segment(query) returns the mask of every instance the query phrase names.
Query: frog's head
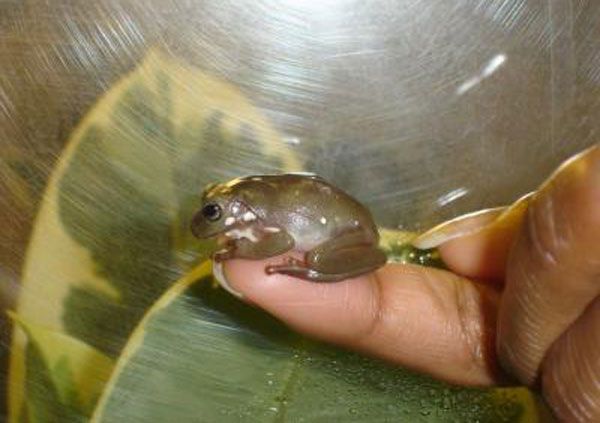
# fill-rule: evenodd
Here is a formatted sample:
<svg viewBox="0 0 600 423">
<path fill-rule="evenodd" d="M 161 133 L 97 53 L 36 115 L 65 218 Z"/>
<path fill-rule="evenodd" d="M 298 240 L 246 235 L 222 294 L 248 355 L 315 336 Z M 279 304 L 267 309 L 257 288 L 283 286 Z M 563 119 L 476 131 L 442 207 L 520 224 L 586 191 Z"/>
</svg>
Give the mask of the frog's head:
<svg viewBox="0 0 600 423">
<path fill-rule="evenodd" d="M 199 210 L 192 219 L 191 226 L 192 233 L 198 238 L 204 239 L 213 237 L 225 232 L 238 222 L 240 214 L 244 212 L 245 207 L 229 184 L 210 184 L 205 189 L 202 195 L 201 205 Z"/>
</svg>

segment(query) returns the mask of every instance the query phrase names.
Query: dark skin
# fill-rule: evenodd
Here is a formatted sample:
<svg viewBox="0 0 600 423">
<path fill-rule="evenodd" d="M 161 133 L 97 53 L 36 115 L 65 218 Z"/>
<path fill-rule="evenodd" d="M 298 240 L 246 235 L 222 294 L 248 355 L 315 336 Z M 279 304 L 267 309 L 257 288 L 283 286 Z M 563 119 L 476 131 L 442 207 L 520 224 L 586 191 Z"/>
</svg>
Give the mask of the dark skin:
<svg viewBox="0 0 600 423">
<path fill-rule="evenodd" d="M 451 272 L 410 265 L 389 264 L 373 273 L 333 284 L 315 284 L 285 275 L 264 275 L 265 261 L 232 260 L 225 263 L 224 271 L 229 284 L 249 302 L 266 310 L 300 332 L 431 374 L 438 378 L 465 385 L 503 385 L 509 380 L 538 389 L 559 419 L 568 422 L 595 422 L 600 421 L 600 238 L 600 149 L 596 145 L 563 166 L 542 185 L 521 212 L 499 223 L 494 214 L 474 216 L 466 223 L 480 228 L 477 232 L 439 243 L 440 251 Z"/>
</svg>

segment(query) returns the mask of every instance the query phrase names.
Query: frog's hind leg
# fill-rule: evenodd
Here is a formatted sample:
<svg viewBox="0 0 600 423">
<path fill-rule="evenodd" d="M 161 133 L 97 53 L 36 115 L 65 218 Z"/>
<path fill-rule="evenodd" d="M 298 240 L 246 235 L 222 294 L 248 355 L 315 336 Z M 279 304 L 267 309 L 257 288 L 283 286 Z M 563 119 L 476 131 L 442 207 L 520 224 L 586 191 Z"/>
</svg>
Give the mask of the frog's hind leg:
<svg viewBox="0 0 600 423">
<path fill-rule="evenodd" d="M 322 245 L 309 252 L 306 259 L 309 268 L 320 273 L 322 281 L 333 281 L 347 279 L 371 272 L 383 266 L 387 261 L 387 257 L 385 253 L 372 244 L 366 243 L 365 244 L 347 245 Z"/>
<path fill-rule="evenodd" d="M 334 282 L 354 277 L 371 272 L 384 265 L 387 260 L 385 253 L 377 248 L 371 240 L 366 240 L 361 232 L 351 232 L 325 242 L 306 253 L 305 262 L 297 260 L 292 260 L 285 264 L 268 266 L 266 270 L 268 274 L 279 273 L 317 282 Z"/>
</svg>

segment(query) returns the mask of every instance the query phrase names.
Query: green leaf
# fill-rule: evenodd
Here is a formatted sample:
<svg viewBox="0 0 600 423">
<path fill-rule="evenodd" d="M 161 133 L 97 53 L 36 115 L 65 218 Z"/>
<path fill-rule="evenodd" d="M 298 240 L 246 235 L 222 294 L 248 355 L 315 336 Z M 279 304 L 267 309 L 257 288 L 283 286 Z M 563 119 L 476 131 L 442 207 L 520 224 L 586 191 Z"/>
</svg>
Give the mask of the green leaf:
<svg viewBox="0 0 600 423">
<path fill-rule="evenodd" d="M 506 421 L 537 421 L 537 414 L 531 394 L 526 389 L 471 389 L 455 387 L 345 351 L 309 341 L 295 334 L 266 314 L 237 300 L 222 290 L 213 287 L 208 269 L 204 267 L 187 276 L 171 288 L 146 315 L 125 350 L 93 416 L 93 422 L 134 421 L 222 422 L 253 421 L 267 422 L 392 421 L 462 421 L 499 422 Z"/>
<path fill-rule="evenodd" d="M 78 420 L 89 415 L 113 369 L 113 361 L 79 340 L 26 321 L 14 313 L 9 313 L 15 323 L 23 330 L 27 337 L 26 355 L 27 375 L 26 381 L 28 395 L 26 408 L 29 421 L 42 422 L 67 421 Z"/>
<path fill-rule="evenodd" d="M 62 179 L 59 189 L 59 208 L 61 220 L 69 235 L 88 250 L 94 263 L 97 274 L 105 279 L 119 295 L 119 301 L 115 302 L 91 290 L 73 287 L 66 298 L 63 319 L 67 332 L 112 355 L 117 354 L 123 342 L 143 312 L 167 286 L 172 277 L 171 269 L 176 268 L 170 238 L 171 220 L 166 208 L 167 202 L 145 192 L 129 173 L 131 167 L 121 169 L 115 162 L 106 160 L 107 154 L 105 144 L 115 136 L 98 127 L 91 126 L 83 136 L 80 147 L 75 153 Z M 118 311 L 113 318 L 107 318 L 106 311 Z M 165 186 L 162 194 L 168 198 L 168 192 Z M 112 127 L 108 132 L 125 130 Z M 81 316 L 82 306 L 86 316 L 82 321 Z M 142 141 L 138 141 L 138 149 L 142 149 Z M 138 140 L 133 139 L 127 142 L 132 144 Z"/>
<path fill-rule="evenodd" d="M 50 371 L 37 344 L 31 343 L 26 346 L 26 355 L 27 374 L 26 385 L 28 393 L 27 399 L 21 410 L 20 421 L 48 423 L 59 421 L 76 421 L 81 420 L 81 414 L 78 415 L 77 411 L 63 402 L 52 379 Z"/>
<path fill-rule="evenodd" d="M 224 81 L 157 51 L 151 51 L 140 66 L 116 84 L 102 97 L 73 133 L 49 181 L 30 241 L 17 311 L 28 322 L 43 323 L 48 329 L 77 338 L 111 357 L 116 357 L 141 317 L 167 287 L 201 258 L 206 257 L 212 244 L 199 242 L 190 235 L 189 222 L 199 199 L 199 193 L 207 183 L 253 172 L 272 172 L 299 169 L 298 163 L 269 123 L 240 90 Z M 26 386 L 25 338 L 18 330 L 13 336 L 10 370 L 10 412 L 12 421 L 16 421 L 27 393 Z M 247 160 L 259 154 L 264 160 Z"/>
</svg>

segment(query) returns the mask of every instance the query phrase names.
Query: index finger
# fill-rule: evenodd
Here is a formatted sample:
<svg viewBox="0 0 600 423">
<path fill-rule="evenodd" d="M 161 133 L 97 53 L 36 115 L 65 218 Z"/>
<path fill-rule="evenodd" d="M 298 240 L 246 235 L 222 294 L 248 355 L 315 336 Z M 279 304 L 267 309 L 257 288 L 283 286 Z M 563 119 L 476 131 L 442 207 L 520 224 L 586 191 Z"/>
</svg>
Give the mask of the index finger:
<svg viewBox="0 0 600 423">
<path fill-rule="evenodd" d="M 266 263 L 240 260 L 232 260 L 223 267 L 230 286 L 243 294 L 244 299 L 259 306 L 297 330 L 310 336 L 347 347 L 454 382 L 479 385 L 492 383 L 495 379 L 493 351 L 493 340 L 496 298 L 493 292 L 447 272 L 410 265 L 389 264 L 372 274 L 336 283 L 315 283 L 280 275 L 265 276 L 264 268 Z"/>
</svg>

